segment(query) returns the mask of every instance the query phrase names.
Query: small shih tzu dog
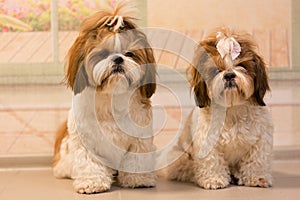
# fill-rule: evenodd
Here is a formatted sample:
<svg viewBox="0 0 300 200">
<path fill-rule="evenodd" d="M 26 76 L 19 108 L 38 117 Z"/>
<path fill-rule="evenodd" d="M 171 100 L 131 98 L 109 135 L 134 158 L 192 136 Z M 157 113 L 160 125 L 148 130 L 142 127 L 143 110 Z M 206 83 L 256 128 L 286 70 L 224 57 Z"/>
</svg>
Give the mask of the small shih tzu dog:
<svg viewBox="0 0 300 200">
<path fill-rule="evenodd" d="M 108 164 L 117 162 L 121 166 L 123 161 L 133 168 L 139 165 L 146 165 L 150 163 L 141 163 L 136 160 L 126 160 L 126 153 L 131 152 L 138 154 L 155 151 L 150 129 L 150 136 L 145 137 L 143 132 L 131 133 L 119 124 L 127 125 L 128 118 L 138 127 L 145 127 L 152 123 L 152 110 L 150 98 L 156 89 L 156 65 L 152 50 L 145 35 L 134 22 L 134 8 L 126 1 L 120 1 L 112 11 L 102 10 L 88 17 L 81 25 L 79 34 L 68 53 L 66 67 L 66 79 L 73 92 L 73 103 L 69 113 L 67 121 L 59 129 L 56 136 L 53 171 L 56 178 L 69 178 L 74 179 L 73 184 L 75 190 L 79 193 L 95 193 L 108 191 L 115 180 L 122 187 L 153 187 L 156 183 L 156 177 L 153 171 L 120 171 L 118 166 Z M 116 157 L 112 149 L 107 149 L 108 142 L 125 152 L 123 157 Z M 109 142 L 99 141 L 93 131 L 98 131 L 93 127 L 98 127 Z M 91 118 L 84 118 L 92 113 L 96 114 L 97 124 L 91 124 Z M 91 99 L 86 94 L 90 91 L 95 91 Z M 80 99 L 82 104 L 74 103 L 75 99 Z M 89 105 L 89 102 L 94 102 L 94 105 Z M 88 146 L 89 142 L 94 146 Z"/>
<path fill-rule="evenodd" d="M 197 106 L 190 114 L 177 144 L 170 153 L 176 153 L 181 155 L 176 161 L 171 164 L 168 170 L 168 179 L 193 182 L 203 188 L 208 189 L 214 189 L 225 188 L 231 183 L 248 186 L 270 187 L 272 183 L 270 172 L 272 152 L 273 132 L 273 126 L 270 114 L 263 99 L 266 92 L 269 88 L 266 66 L 263 59 L 258 53 L 257 47 L 250 35 L 240 32 L 235 32 L 227 28 L 220 28 L 206 37 L 199 45 L 195 52 L 193 63 L 188 69 L 191 87 L 194 93 Z"/>
</svg>

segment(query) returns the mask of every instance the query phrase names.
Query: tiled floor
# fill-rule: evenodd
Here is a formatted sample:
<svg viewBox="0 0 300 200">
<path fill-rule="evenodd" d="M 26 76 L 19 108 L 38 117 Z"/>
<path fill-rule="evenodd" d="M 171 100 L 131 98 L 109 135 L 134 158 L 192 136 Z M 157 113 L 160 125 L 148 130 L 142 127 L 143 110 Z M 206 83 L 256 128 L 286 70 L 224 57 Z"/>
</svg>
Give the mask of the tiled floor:
<svg viewBox="0 0 300 200">
<path fill-rule="evenodd" d="M 275 162 L 273 167 L 274 185 L 272 188 L 254 188 L 238 186 L 233 185 L 228 188 L 214 191 L 202 189 L 194 185 L 189 183 L 171 182 L 164 179 L 160 178 L 155 188 L 131 189 L 122 188 L 115 186 L 108 192 L 99 194 L 85 195 L 78 194 L 72 189 L 72 180 L 67 180 L 55 179 L 52 174 L 50 169 L 20 171 L 16 170 L 12 171 L 0 171 L 0 200 L 17 200 L 21 199 L 36 200 L 67 200 L 65 199 L 80 200 L 98 199 L 105 200 L 164 200 L 169 199 L 176 200 L 187 199 L 192 200 L 221 199 L 225 200 L 229 199 L 250 200 L 287 200 L 298 199 L 300 194 L 300 160 L 296 161 L 283 162 L 279 161 Z"/>
</svg>

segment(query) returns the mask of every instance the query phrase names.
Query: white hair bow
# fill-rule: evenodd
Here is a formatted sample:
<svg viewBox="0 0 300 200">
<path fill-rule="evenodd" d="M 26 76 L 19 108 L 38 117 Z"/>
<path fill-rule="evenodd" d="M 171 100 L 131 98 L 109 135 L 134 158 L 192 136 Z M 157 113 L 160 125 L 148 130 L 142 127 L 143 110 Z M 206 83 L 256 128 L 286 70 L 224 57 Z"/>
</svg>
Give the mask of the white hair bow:
<svg viewBox="0 0 300 200">
<path fill-rule="evenodd" d="M 216 46 L 218 51 L 223 59 L 225 56 L 226 55 L 230 55 L 232 60 L 235 60 L 239 55 L 241 51 L 241 47 L 239 43 L 232 37 L 226 37 L 223 33 L 219 32 L 218 31 L 217 37 L 219 40 Z"/>
</svg>

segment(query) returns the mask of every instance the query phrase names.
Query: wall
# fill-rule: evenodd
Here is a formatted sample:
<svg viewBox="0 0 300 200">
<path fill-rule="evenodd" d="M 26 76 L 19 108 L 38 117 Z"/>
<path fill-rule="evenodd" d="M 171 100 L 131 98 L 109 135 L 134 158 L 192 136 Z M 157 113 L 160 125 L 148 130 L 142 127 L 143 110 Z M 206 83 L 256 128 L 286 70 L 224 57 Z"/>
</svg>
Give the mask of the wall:
<svg viewBox="0 0 300 200">
<path fill-rule="evenodd" d="M 272 68 L 283 68 L 287 70 L 291 69 L 292 65 L 292 53 L 291 41 L 292 30 L 291 26 L 292 12 L 292 0 L 207 0 L 147 0 L 147 27 L 158 27 L 177 30 L 191 37 L 197 41 L 201 40 L 208 32 L 217 27 L 225 26 L 246 31 L 252 33 L 255 39 L 259 45 L 260 51 L 264 57 L 268 65 Z"/>
<path fill-rule="evenodd" d="M 238 28 L 251 31 L 253 29 L 287 29 L 289 32 L 291 28 L 290 22 L 291 16 L 291 2 L 288 0 L 251 0 L 249 1 L 243 0 L 166 0 L 147 0 L 148 8 L 147 12 L 148 16 L 148 26 L 172 28 L 177 30 L 190 29 L 195 29 L 195 28 L 207 30 L 211 29 L 217 26 L 221 26 L 226 25 L 234 28 Z"/>
</svg>

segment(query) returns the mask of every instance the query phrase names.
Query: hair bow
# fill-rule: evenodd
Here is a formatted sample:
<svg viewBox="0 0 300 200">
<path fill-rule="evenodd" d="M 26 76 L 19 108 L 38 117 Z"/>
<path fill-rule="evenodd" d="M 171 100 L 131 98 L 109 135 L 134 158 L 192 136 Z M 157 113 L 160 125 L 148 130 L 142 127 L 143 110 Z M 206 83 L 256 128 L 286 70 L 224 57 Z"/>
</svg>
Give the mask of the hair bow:
<svg viewBox="0 0 300 200">
<path fill-rule="evenodd" d="M 114 32 L 118 30 L 118 29 L 122 30 L 124 29 L 124 25 L 123 18 L 124 17 L 116 15 L 113 19 L 108 21 L 106 24 L 108 27 L 113 27 L 113 30 Z"/>
<path fill-rule="evenodd" d="M 219 32 L 217 36 L 218 39 L 220 39 L 216 45 L 217 49 L 223 59 L 225 56 L 226 55 L 230 55 L 232 60 L 234 60 L 239 56 L 241 51 L 241 47 L 239 43 L 234 39 L 236 38 L 230 37 L 226 37 L 223 33 Z"/>
</svg>

